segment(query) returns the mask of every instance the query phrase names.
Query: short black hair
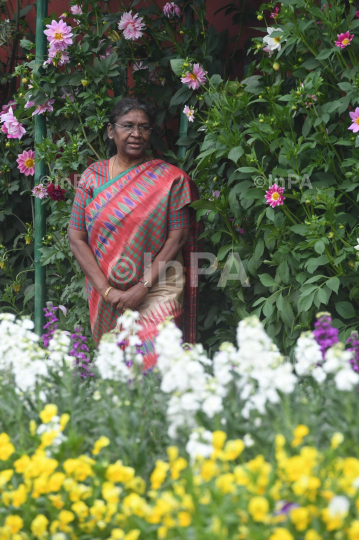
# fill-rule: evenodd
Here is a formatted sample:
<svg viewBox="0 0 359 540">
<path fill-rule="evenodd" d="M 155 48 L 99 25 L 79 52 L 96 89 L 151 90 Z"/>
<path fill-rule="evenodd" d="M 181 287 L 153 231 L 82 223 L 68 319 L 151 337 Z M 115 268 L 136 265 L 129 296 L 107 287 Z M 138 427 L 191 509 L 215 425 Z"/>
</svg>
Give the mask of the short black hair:
<svg viewBox="0 0 359 540">
<path fill-rule="evenodd" d="M 109 117 L 109 124 L 115 124 L 118 117 L 125 115 L 132 110 L 141 110 L 148 116 L 152 125 L 153 119 L 153 115 L 152 111 L 148 105 L 143 101 L 137 98 L 123 98 L 118 101 L 111 111 Z"/>
</svg>

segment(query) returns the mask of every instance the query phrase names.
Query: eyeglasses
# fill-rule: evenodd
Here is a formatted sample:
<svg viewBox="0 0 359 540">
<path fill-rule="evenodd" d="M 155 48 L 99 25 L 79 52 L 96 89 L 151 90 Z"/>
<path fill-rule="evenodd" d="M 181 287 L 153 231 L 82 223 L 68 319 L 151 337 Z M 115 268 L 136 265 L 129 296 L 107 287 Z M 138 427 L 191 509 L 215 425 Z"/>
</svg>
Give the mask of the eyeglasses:
<svg viewBox="0 0 359 540">
<path fill-rule="evenodd" d="M 143 135 L 148 135 L 152 132 L 153 128 L 149 126 L 143 125 L 135 126 L 137 125 L 129 124 L 122 125 L 115 123 L 113 124 L 115 125 L 122 128 L 125 133 L 132 134 L 136 129 L 137 128 L 140 134 Z"/>
</svg>

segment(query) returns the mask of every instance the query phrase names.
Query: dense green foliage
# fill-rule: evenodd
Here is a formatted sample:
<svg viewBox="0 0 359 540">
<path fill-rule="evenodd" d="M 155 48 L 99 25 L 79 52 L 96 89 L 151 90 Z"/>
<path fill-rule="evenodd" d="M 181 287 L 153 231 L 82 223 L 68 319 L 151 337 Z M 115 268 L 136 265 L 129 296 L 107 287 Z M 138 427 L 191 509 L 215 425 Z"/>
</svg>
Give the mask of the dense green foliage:
<svg viewBox="0 0 359 540">
<path fill-rule="evenodd" d="M 200 123 L 205 132 L 193 176 L 210 202 L 195 203 L 199 213 L 207 223 L 206 235 L 209 251 L 214 249 L 220 262 L 225 263 L 228 254 L 239 253 L 251 287 L 242 287 L 240 281 L 234 281 L 224 290 L 227 299 L 222 316 L 226 322 L 217 333 L 223 337 L 232 337 L 236 321 L 248 314 L 257 314 L 264 320 L 268 333 L 288 350 L 303 329 L 309 328 L 314 311 L 327 309 L 338 317 L 334 321 L 344 340 L 358 325 L 357 308 L 359 293 L 357 281 L 358 257 L 354 247 L 357 243 L 358 187 L 358 139 L 349 128 L 352 123 L 349 114 L 359 102 L 358 84 L 359 66 L 357 58 L 359 23 L 354 6 L 347 7 L 344 2 L 332 2 L 331 7 L 320 7 L 319 2 L 284 0 L 276 19 L 267 24 L 274 28 L 271 38 L 280 38 L 281 48 L 274 49 L 270 58 L 261 39 L 254 39 L 252 48 L 258 58 L 252 63 L 249 75 L 241 83 L 215 80 L 203 96 L 209 113 L 197 113 L 200 118 L 189 135 L 193 137 Z M 285 188 L 283 205 L 269 207 L 264 196 L 274 182 Z M 343 49 L 335 46 L 336 35 L 349 31 L 353 39 Z M 217 317 L 214 305 L 209 311 L 208 324 Z M 264 4 L 261 8 L 273 10 L 273 6 Z"/>
</svg>

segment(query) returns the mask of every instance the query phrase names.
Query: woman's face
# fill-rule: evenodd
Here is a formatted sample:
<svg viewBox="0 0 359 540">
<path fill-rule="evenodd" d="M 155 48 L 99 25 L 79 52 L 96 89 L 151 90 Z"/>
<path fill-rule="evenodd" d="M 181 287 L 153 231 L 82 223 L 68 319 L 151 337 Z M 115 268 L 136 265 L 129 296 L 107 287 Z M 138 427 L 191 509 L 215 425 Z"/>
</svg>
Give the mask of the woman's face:
<svg viewBox="0 0 359 540">
<path fill-rule="evenodd" d="M 141 110 L 132 110 L 124 115 L 117 117 L 116 123 L 126 127 L 108 124 L 108 132 L 109 138 L 113 139 L 116 145 L 119 154 L 131 159 L 138 159 L 142 157 L 149 145 L 150 139 L 150 133 L 139 129 L 141 126 L 149 128 L 151 126 L 150 121 L 146 113 Z M 135 127 L 131 134 L 125 129 L 131 126 Z"/>
</svg>

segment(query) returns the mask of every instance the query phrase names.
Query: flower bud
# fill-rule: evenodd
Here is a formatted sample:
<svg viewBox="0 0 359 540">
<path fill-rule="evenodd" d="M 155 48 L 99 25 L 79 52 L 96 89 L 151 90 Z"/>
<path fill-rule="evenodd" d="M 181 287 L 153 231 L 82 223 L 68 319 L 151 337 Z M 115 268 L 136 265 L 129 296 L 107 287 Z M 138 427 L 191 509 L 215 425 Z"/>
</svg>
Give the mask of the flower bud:
<svg viewBox="0 0 359 540">
<path fill-rule="evenodd" d="M 86 87 L 88 86 L 90 81 L 86 79 L 82 79 L 81 82 L 82 86 Z"/>
<path fill-rule="evenodd" d="M 27 84 L 28 83 L 28 79 L 26 78 L 22 78 L 22 82 L 23 84 Z"/>
<path fill-rule="evenodd" d="M 263 15 L 258 15 L 257 18 L 258 20 L 262 20 L 263 19 Z"/>
<path fill-rule="evenodd" d="M 276 61 L 273 65 L 273 69 L 276 71 L 278 71 L 280 68 L 280 64 L 277 62 Z"/>
</svg>

